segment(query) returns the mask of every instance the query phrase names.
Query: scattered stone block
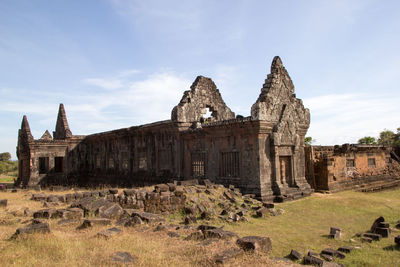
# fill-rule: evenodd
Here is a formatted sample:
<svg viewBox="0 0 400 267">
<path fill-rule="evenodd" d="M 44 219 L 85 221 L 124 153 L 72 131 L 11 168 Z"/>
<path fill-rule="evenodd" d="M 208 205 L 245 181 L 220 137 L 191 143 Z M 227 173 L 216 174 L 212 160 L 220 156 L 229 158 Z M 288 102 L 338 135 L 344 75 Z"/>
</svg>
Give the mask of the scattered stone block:
<svg viewBox="0 0 400 267">
<path fill-rule="evenodd" d="M 181 236 L 177 233 L 172 231 L 168 231 L 170 232 L 167 232 L 167 235 L 170 237 L 174 238 L 178 238 Z"/>
<path fill-rule="evenodd" d="M 41 223 L 37 224 L 32 224 L 28 226 L 20 228 L 19 227 L 11 238 L 13 239 L 20 235 L 21 234 L 27 234 L 40 233 L 44 234 L 45 233 L 50 233 L 50 229 L 48 224 L 46 223 Z"/>
<path fill-rule="evenodd" d="M 329 237 L 335 239 L 339 239 L 341 235 L 341 229 L 336 227 L 332 227 L 331 226 L 330 231 Z"/>
<path fill-rule="evenodd" d="M 220 264 L 225 264 L 229 261 L 239 256 L 244 254 L 244 251 L 240 249 L 232 248 L 231 249 L 225 250 L 221 253 L 215 256 L 214 259 L 215 263 Z"/>
<path fill-rule="evenodd" d="M 37 193 L 39 194 L 32 194 L 32 200 L 37 201 L 42 201 L 46 200 L 46 198 L 45 194 L 41 193 Z"/>
<path fill-rule="evenodd" d="M 143 220 L 138 216 L 134 216 L 130 218 L 124 223 L 125 228 L 126 227 L 131 227 L 136 225 L 140 225 L 144 224 Z"/>
<path fill-rule="evenodd" d="M 161 224 L 160 224 L 157 226 L 156 227 L 153 231 L 155 232 L 164 231 L 168 230 L 168 229 L 165 225 Z"/>
<path fill-rule="evenodd" d="M 29 216 L 33 216 L 33 210 L 32 212 L 29 208 L 25 208 L 24 211 L 24 216 L 31 217 Z"/>
<path fill-rule="evenodd" d="M 329 262 L 332 262 L 334 259 L 334 257 L 330 255 L 322 253 L 321 256 L 321 258 Z"/>
<path fill-rule="evenodd" d="M 361 240 L 362 242 L 366 243 L 370 243 L 374 240 L 372 238 L 368 237 L 362 237 Z"/>
<path fill-rule="evenodd" d="M 7 207 L 7 204 L 8 200 L 6 199 L 1 199 L 0 202 L 0 207 Z"/>
<path fill-rule="evenodd" d="M 152 224 L 152 223 L 163 222 L 165 221 L 165 218 L 159 215 L 147 212 L 138 211 L 134 211 L 132 214 L 132 216 L 137 216 L 141 218 L 144 222 Z"/>
<path fill-rule="evenodd" d="M 272 247 L 271 241 L 269 237 L 251 236 L 245 236 L 247 237 L 240 238 L 237 240 L 237 244 L 244 250 L 256 251 L 260 251 L 265 253 L 269 253 L 271 251 Z"/>
<path fill-rule="evenodd" d="M 132 189 L 127 189 L 123 190 L 124 195 L 127 196 L 134 196 L 136 194 L 136 190 Z"/>
<path fill-rule="evenodd" d="M 270 214 L 268 209 L 264 207 L 259 208 L 256 212 L 256 216 L 259 217 L 266 217 Z"/>
<path fill-rule="evenodd" d="M 109 193 L 112 194 L 118 194 L 118 189 L 109 189 Z"/>
<path fill-rule="evenodd" d="M 157 193 L 164 192 L 168 192 L 169 190 L 169 186 L 166 184 L 157 184 L 159 185 L 155 185 L 155 192 L 159 192 Z"/>
<path fill-rule="evenodd" d="M 44 209 L 34 212 L 33 215 L 34 218 L 43 218 L 47 219 L 54 218 L 58 218 L 59 214 L 57 214 L 57 210 L 53 208 L 49 208 L 51 209 Z"/>
<path fill-rule="evenodd" d="M 350 253 L 353 249 L 354 251 L 354 247 L 348 246 L 341 246 L 343 247 L 339 247 L 338 250 L 339 251 L 346 253 Z"/>
<path fill-rule="evenodd" d="M 122 231 L 121 229 L 113 227 L 113 228 L 108 229 L 103 231 L 99 231 L 101 232 L 97 233 L 97 237 L 99 237 L 107 239 L 111 238 L 111 237 L 121 233 Z"/>
<path fill-rule="evenodd" d="M 263 204 L 263 208 L 264 207 L 268 209 L 270 209 L 274 208 L 275 204 L 274 206 L 274 203 L 268 203 L 264 202 Z"/>
<path fill-rule="evenodd" d="M 193 241 L 201 240 L 205 238 L 203 232 L 200 230 L 196 230 L 196 231 L 189 234 L 185 239 L 186 240 L 195 240 Z"/>
<path fill-rule="evenodd" d="M 323 266 L 324 261 L 316 256 L 310 256 L 308 255 L 303 258 L 303 263 L 306 264 L 319 266 Z"/>
<path fill-rule="evenodd" d="M 206 231 L 206 230 L 217 229 L 218 227 L 210 225 L 199 225 L 197 228 L 197 230 Z"/>
<path fill-rule="evenodd" d="M 49 195 L 48 197 L 47 195 L 46 201 L 49 202 L 59 202 L 59 200 L 57 196 L 53 195 Z"/>
<path fill-rule="evenodd" d="M 130 253 L 126 252 L 117 252 L 113 254 L 112 259 L 113 261 L 118 262 L 125 263 L 123 264 L 133 263 L 137 262 L 137 257 L 131 255 Z"/>
<path fill-rule="evenodd" d="M 321 254 L 323 254 L 328 255 L 334 257 L 340 258 L 341 259 L 345 258 L 345 254 L 344 253 L 330 248 L 327 248 L 323 250 L 322 249 Z"/>
<path fill-rule="evenodd" d="M 44 219 L 36 218 L 34 219 L 32 219 L 32 224 L 39 224 L 46 223 L 48 222 Z"/>
<path fill-rule="evenodd" d="M 390 229 L 389 228 L 385 228 L 377 227 L 375 229 L 375 233 L 380 235 L 384 238 L 385 238 L 389 237 L 390 233 Z"/>
<path fill-rule="evenodd" d="M 74 194 L 66 194 L 65 197 L 65 202 L 69 203 L 73 201 L 74 199 L 75 201 L 75 197 Z"/>
<path fill-rule="evenodd" d="M 79 228 L 82 229 L 89 228 L 87 227 L 92 227 L 96 225 L 109 225 L 111 224 L 111 220 L 106 218 L 92 218 L 90 219 L 85 219 L 82 224 Z"/>
<path fill-rule="evenodd" d="M 123 214 L 123 210 L 121 206 L 117 204 L 113 204 L 111 205 L 106 205 L 99 208 L 99 213 L 98 211 L 99 216 L 105 218 L 114 219 L 118 218 Z"/>
<path fill-rule="evenodd" d="M 303 255 L 299 252 L 295 250 L 292 249 L 289 255 L 288 254 L 288 258 L 289 258 L 296 261 L 297 260 L 301 260 L 303 257 Z"/>
<path fill-rule="evenodd" d="M 228 231 L 222 230 L 221 228 L 217 228 L 215 229 L 210 229 L 203 231 L 205 239 L 206 238 L 211 238 L 222 239 L 227 240 L 235 238 L 238 238 L 238 235 L 235 233 Z"/>
<path fill-rule="evenodd" d="M 61 209 L 57 210 L 57 214 L 56 217 L 58 218 L 69 219 L 74 220 L 72 219 L 78 220 L 82 218 L 83 216 L 83 210 L 78 208 L 70 208 L 66 209 Z"/>
<path fill-rule="evenodd" d="M 397 245 L 400 246 L 400 235 L 399 235 L 395 237 L 394 240 Z"/>
<path fill-rule="evenodd" d="M 190 216 L 186 216 L 185 215 L 184 222 L 186 225 L 191 224 L 193 224 L 197 222 L 197 220 L 195 216 L 193 215 L 188 215 Z"/>
<path fill-rule="evenodd" d="M 308 250 L 307 256 L 314 256 L 318 257 L 319 254 L 311 250 L 309 252 Z"/>
<path fill-rule="evenodd" d="M 59 225 L 68 225 L 75 224 L 81 222 L 78 220 L 66 219 L 62 219 L 56 223 Z"/>
<path fill-rule="evenodd" d="M 390 224 L 387 222 L 379 222 L 378 225 L 378 227 L 383 228 L 390 228 Z"/>
<path fill-rule="evenodd" d="M 370 238 L 375 241 L 379 241 L 382 237 L 380 234 L 370 233 L 365 233 L 364 232 L 363 237 L 367 237 Z"/>
<path fill-rule="evenodd" d="M 370 231 L 373 233 L 375 233 L 376 228 L 380 225 L 379 224 L 385 221 L 384 217 L 381 216 L 377 218 L 372 225 Z"/>
</svg>

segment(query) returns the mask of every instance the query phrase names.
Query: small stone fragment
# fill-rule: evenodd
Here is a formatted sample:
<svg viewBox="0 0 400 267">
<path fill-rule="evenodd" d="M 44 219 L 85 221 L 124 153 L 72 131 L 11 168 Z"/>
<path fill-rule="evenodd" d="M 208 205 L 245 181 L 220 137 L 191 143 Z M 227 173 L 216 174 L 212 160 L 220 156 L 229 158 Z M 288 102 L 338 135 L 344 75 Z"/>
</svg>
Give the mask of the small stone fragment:
<svg viewBox="0 0 400 267">
<path fill-rule="evenodd" d="M 7 207 L 7 204 L 8 200 L 6 199 L 1 199 L 0 202 L 0 207 Z"/>
<path fill-rule="evenodd" d="M 301 257 L 303 257 L 301 253 L 297 251 L 292 249 L 289 255 L 288 256 L 290 259 L 295 260 L 299 260 L 303 258 Z"/>
<path fill-rule="evenodd" d="M 348 246 L 341 246 L 343 247 L 339 247 L 338 250 L 339 251 L 346 253 L 350 253 L 353 249 L 354 251 L 354 247 Z"/>
<path fill-rule="evenodd" d="M 260 251 L 265 253 L 269 253 L 271 251 L 272 247 L 271 241 L 269 237 L 251 236 L 247 236 L 245 237 L 237 239 L 237 243 L 242 249 L 246 250 L 255 251 L 255 250 Z"/>
<path fill-rule="evenodd" d="M 21 234 L 25 234 L 40 233 L 50 233 L 50 229 L 48 224 L 46 223 L 40 223 L 36 224 L 32 224 L 28 226 L 20 228 L 19 227 L 11 238 L 13 239 L 17 237 Z"/>
<path fill-rule="evenodd" d="M 237 257 L 241 255 L 243 255 L 244 251 L 240 249 L 237 249 L 234 248 L 226 250 L 219 254 L 214 257 L 215 263 L 220 264 L 224 264 L 228 262 L 228 261 Z"/>
<path fill-rule="evenodd" d="M 131 255 L 130 253 L 126 252 L 117 252 L 113 254 L 112 259 L 113 261 L 125 263 L 133 263 L 137 261 L 137 257 Z"/>
<path fill-rule="evenodd" d="M 99 237 L 103 238 L 108 239 L 115 235 L 119 234 L 123 231 L 122 230 L 114 227 L 103 231 L 100 231 L 97 235 L 97 237 Z"/>
<path fill-rule="evenodd" d="M 341 229 L 336 227 L 331 227 L 330 230 L 330 235 L 329 233 L 330 238 L 336 239 L 340 238 L 341 234 Z"/>
</svg>

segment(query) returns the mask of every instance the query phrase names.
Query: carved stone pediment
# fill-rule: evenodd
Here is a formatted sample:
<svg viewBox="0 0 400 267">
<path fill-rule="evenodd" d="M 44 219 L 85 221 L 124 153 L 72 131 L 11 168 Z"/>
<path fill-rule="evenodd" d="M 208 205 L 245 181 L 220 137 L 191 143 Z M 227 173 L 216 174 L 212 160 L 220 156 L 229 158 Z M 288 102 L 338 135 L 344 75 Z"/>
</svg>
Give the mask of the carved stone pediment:
<svg viewBox="0 0 400 267">
<path fill-rule="evenodd" d="M 274 123 L 273 137 L 275 145 L 291 145 L 296 146 L 298 142 L 298 133 L 300 126 L 304 128 L 308 128 L 310 121 L 310 114 L 308 109 L 304 107 L 301 99 L 296 98 L 294 91 L 294 85 L 280 58 L 275 56 L 271 66 L 271 72 L 266 79 L 260 94 L 257 100 L 253 105 L 251 109 L 251 115 L 253 120 L 262 120 Z"/>
<path fill-rule="evenodd" d="M 233 119 L 235 118 L 235 114 L 227 106 L 223 100 L 220 93 L 215 84 L 211 79 L 202 76 L 198 76 L 192 85 L 190 91 L 185 91 L 183 96 L 179 104 L 173 108 L 171 115 L 171 120 L 178 122 L 197 122 L 201 120 L 207 109 L 212 112 L 211 117 L 211 121 L 217 121 Z"/>
<path fill-rule="evenodd" d="M 280 57 L 275 57 L 271 66 L 271 72 L 266 79 L 260 94 L 257 100 L 253 105 L 251 109 L 251 115 L 253 120 L 264 120 L 277 123 L 282 120 L 283 115 L 287 117 L 292 116 L 298 123 L 309 124 L 309 110 L 304 107 L 302 101 L 295 96 L 293 83 L 288 73 L 282 63 Z"/>
</svg>

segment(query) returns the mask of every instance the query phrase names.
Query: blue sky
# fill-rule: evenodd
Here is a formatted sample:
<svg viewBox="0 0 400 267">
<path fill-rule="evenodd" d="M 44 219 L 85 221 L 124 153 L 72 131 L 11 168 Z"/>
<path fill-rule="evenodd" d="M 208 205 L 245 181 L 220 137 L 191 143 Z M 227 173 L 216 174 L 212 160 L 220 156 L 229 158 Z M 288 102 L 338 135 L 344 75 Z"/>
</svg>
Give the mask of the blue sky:
<svg viewBox="0 0 400 267">
<path fill-rule="evenodd" d="M 400 97 L 399 83 L 400 73 L 400 1 L 356 0 L 315 1 L 311 0 L 273 1 L 171 1 L 85 0 L 79 1 L 29 0 L 0 0 L 0 150 L 15 153 L 17 134 L 23 115 L 27 115 L 34 137 L 39 139 L 46 129 L 54 131 L 59 103 L 64 103 L 71 129 L 74 134 L 87 134 L 162 120 L 170 118 L 170 112 L 198 74 L 210 77 L 214 80 L 228 106 L 237 114 L 248 116 L 252 105 L 257 98 L 274 56 L 279 55 L 292 78 L 297 95 L 311 111 L 311 124 L 308 134 L 317 140 L 316 144 L 330 145 L 355 142 L 365 135 L 376 136 L 385 128 L 395 131 L 400 125 L 399 109 Z"/>
</svg>

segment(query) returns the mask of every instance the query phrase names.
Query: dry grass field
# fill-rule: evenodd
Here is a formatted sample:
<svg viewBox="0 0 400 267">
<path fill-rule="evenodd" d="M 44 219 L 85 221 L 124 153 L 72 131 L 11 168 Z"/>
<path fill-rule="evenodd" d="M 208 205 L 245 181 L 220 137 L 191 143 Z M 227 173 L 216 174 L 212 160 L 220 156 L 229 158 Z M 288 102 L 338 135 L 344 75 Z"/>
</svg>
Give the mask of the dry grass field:
<svg viewBox="0 0 400 267">
<path fill-rule="evenodd" d="M 260 218 L 250 218 L 250 222 L 228 223 L 217 220 L 210 223 L 219 226 L 224 225 L 224 229 L 235 232 L 241 236 L 251 235 L 270 236 L 273 248 L 271 255 L 253 254 L 245 254 L 230 262 L 229 266 L 291 266 L 286 263 L 275 260 L 273 258 L 285 257 L 293 248 L 305 254 L 310 249 L 318 252 L 326 247 L 337 248 L 344 245 L 359 246 L 359 250 L 354 251 L 341 261 L 345 266 L 400 266 L 400 250 L 394 246 L 393 236 L 400 234 L 395 228 L 391 237 L 372 243 L 362 243 L 354 234 L 367 231 L 377 216 L 383 216 L 392 227 L 400 218 L 400 189 L 396 190 L 370 194 L 349 191 L 333 194 L 315 194 L 307 198 L 275 205 L 285 211 L 283 215 Z M 121 264 L 113 261 L 111 256 L 118 251 L 126 251 L 138 258 L 133 266 L 213 266 L 213 257 L 225 249 L 236 246 L 233 242 L 219 241 L 208 244 L 198 241 L 184 241 L 185 232 L 179 232 L 182 237 L 175 238 L 169 237 L 165 231 L 154 232 L 154 227 L 145 226 L 133 227 L 122 227 L 123 233 L 106 240 L 95 236 L 100 231 L 111 226 L 96 227 L 80 230 L 76 229 L 79 223 L 68 225 L 59 225 L 57 219 L 49 220 L 51 233 L 22 236 L 14 240 L 9 240 L 17 228 L 29 225 L 31 217 L 24 216 L 24 209 L 37 210 L 43 208 L 42 203 L 29 200 L 33 191 L 21 191 L 16 193 L 0 192 L 0 199 L 8 199 L 8 206 L 0 209 L 0 266 L 121 266 Z M 330 226 L 340 227 L 343 232 L 340 240 L 327 239 Z M 180 213 L 167 217 L 172 224 L 179 224 L 182 220 Z"/>
</svg>

